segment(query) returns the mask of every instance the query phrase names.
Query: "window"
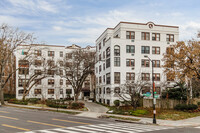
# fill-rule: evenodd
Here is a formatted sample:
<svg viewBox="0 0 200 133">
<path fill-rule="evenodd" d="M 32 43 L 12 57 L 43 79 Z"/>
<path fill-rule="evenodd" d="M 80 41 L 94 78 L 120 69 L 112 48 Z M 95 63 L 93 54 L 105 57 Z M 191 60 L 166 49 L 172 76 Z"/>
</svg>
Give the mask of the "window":
<svg viewBox="0 0 200 133">
<path fill-rule="evenodd" d="M 166 49 L 166 53 L 169 54 L 173 54 L 174 52 L 174 48 L 170 47 L 167 47 Z"/>
<path fill-rule="evenodd" d="M 55 72 L 54 70 L 48 70 L 47 73 L 48 75 L 52 75 L 53 76 Z"/>
<path fill-rule="evenodd" d="M 25 60 L 19 60 L 19 67 L 29 67 L 29 61 Z"/>
<path fill-rule="evenodd" d="M 41 85 L 42 84 L 42 80 L 40 79 L 35 79 L 35 84 L 37 85 Z"/>
<path fill-rule="evenodd" d="M 103 81 L 105 84 L 105 75 L 103 75 Z"/>
<path fill-rule="evenodd" d="M 101 54 L 99 54 L 99 61 L 102 61 L 101 56 Z"/>
<path fill-rule="evenodd" d="M 59 72 L 59 73 L 62 77 L 63 73 L 63 70 L 60 69 Z"/>
<path fill-rule="evenodd" d="M 34 62 L 35 66 L 41 66 L 42 65 L 42 61 L 40 60 L 35 60 Z"/>
<path fill-rule="evenodd" d="M 54 51 L 48 51 L 48 56 L 54 56 Z"/>
<path fill-rule="evenodd" d="M 25 81 L 25 79 L 19 79 L 18 82 L 18 87 L 23 87 L 24 84 L 28 82 L 28 80 Z"/>
<path fill-rule="evenodd" d="M 101 88 L 99 88 L 99 94 L 101 94 L 102 90 L 101 92 Z"/>
<path fill-rule="evenodd" d="M 135 73 L 127 72 L 126 75 L 126 80 L 135 80 Z"/>
<path fill-rule="evenodd" d="M 160 54 L 160 47 L 152 47 L 152 54 Z"/>
<path fill-rule="evenodd" d="M 103 65 L 103 70 L 105 70 L 105 62 Z"/>
<path fill-rule="evenodd" d="M 103 46 L 105 46 L 106 40 L 106 38 L 104 38 L 103 41 Z"/>
<path fill-rule="evenodd" d="M 63 85 L 63 79 L 60 79 L 60 85 Z"/>
<path fill-rule="evenodd" d="M 115 93 L 120 93 L 120 88 L 119 87 L 115 87 L 114 92 Z"/>
<path fill-rule="evenodd" d="M 150 92 L 150 87 L 145 86 L 145 87 L 142 88 L 142 94 L 144 94 L 148 92 Z"/>
<path fill-rule="evenodd" d="M 35 55 L 37 56 L 41 56 L 42 53 L 41 50 L 35 50 Z"/>
<path fill-rule="evenodd" d="M 150 36 L 149 32 L 142 32 L 142 40 L 150 40 Z"/>
<path fill-rule="evenodd" d="M 153 60 L 153 67 L 160 67 L 160 60 Z"/>
<path fill-rule="evenodd" d="M 71 59 L 72 57 L 72 53 L 66 53 L 66 58 L 67 58 Z"/>
<path fill-rule="evenodd" d="M 34 70 L 35 75 L 41 75 L 42 73 L 43 72 L 39 69 L 35 69 L 37 70 Z"/>
<path fill-rule="evenodd" d="M 158 73 L 154 73 L 153 75 L 153 79 L 156 81 L 160 81 L 160 74 Z"/>
<path fill-rule="evenodd" d="M 160 41 L 160 33 L 152 33 L 152 40 L 155 41 Z"/>
<path fill-rule="evenodd" d="M 52 60 L 48 60 L 47 62 L 48 66 L 54 66 L 54 61 Z"/>
<path fill-rule="evenodd" d="M 150 65 L 150 61 L 148 60 L 142 59 L 142 60 L 141 64 L 142 62 L 141 66 L 144 67 L 149 67 Z"/>
<path fill-rule="evenodd" d="M 48 94 L 54 94 L 54 89 L 48 89 Z"/>
<path fill-rule="evenodd" d="M 116 45 L 115 47 L 114 45 L 114 56 L 120 56 L 120 46 Z"/>
<path fill-rule="evenodd" d="M 29 68 L 19 68 L 19 74 L 22 75 L 29 75 Z"/>
<path fill-rule="evenodd" d="M 101 84 L 102 83 L 102 79 L 100 75 L 99 80 L 99 84 Z"/>
<path fill-rule="evenodd" d="M 103 59 L 105 59 L 105 50 L 103 53 Z"/>
<path fill-rule="evenodd" d="M 34 92 L 34 94 L 41 94 L 41 89 L 35 89 Z"/>
<path fill-rule="evenodd" d="M 141 53 L 144 54 L 150 54 L 150 47 L 148 46 L 142 46 L 141 49 Z"/>
<path fill-rule="evenodd" d="M 126 39 L 135 39 L 135 32 L 133 31 L 126 31 Z"/>
<path fill-rule="evenodd" d="M 114 72 L 114 83 L 116 84 L 120 84 L 120 72 Z"/>
<path fill-rule="evenodd" d="M 111 73 L 107 73 L 106 76 L 106 84 L 110 84 L 110 79 L 111 81 L 110 77 L 111 79 L 110 74 Z"/>
<path fill-rule="evenodd" d="M 166 37 L 166 41 L 169 42 L 174 42 L 174 35 L 172 34 L 167 34 Z"/>
<path fill-rule="evenodd" d="M 142 73 L 142 80 L 147 81 L 151 80 L 150 79 L 150 74 L 148 73 Z"/>
<path fill-rule="evenodd" d="M 99 50 L 101 50 L 101 43 L 99 43 L 99 44 L 98 47 L 99 45 Z"/>
<path fill-rule="evenodd" d="M 18 90 L 19 95 L 20 94 L 23 94 L 24 93 L 24 89 L 22 89 Z M 25 90 L 25 94 L 27 91 L 28 90 Z"/>
<path fill-rule="evenodd" d="M 72 94 L 72 89 L 66 89 L 66 94 Z"/>
<path fill-rule="evenodd" d="M 48 79 L 48 85 L 54 85 L 54 79 Z"/>
<path fill-rule="evenodd" d="M 61 67 L 64 66 L 64 65 L 63 61 L 59 61 L 59 63 Z"/>
<path fill-rule="evenodd" d="M 63 57 L 63 51 L 60 51 L 60 57 Z"/>
<path fill-rule="evenodd" d="M 63 94 L 63 89 L 60 89 L 60 94 Z"/>
<path fill-rule="evenodd" d="M 114 66 L 120 66 L 120 57 L 114 57 Z"/>
<path fill-rule="evenodd" d="M 126 59 L 126 66 L 133 67 L 135 64 L 134 59 Z"/>
<path fill-rule="evenodd" d="M 126 45 L 126 53 L 135 53 L 135 46 L 133 45 Z"/>
<path fill-rule="evenodd" d="M 108 59 L 106 59 L 106 68 L 109 68 L 110 66 L 110 58 Z"/>
<path fill-rule="evenodd" d="M 110 48 L 109 46 L 106 50 L 106 58 L 109 58 L 110 56 Z"/>
<path fill-rule="evenodd" d="M 66 86 L 71 85 L 71 82 L 67 80 L 66 81 Z"/>
<path fill-rule="evenodd" d="M 99 67 L 99 74 L 101 71 L 101 64 Z"/>
<path fill-rule="evenodd" d="M 111 89 L 110 88 L 106 88 L 106 93 L 109 94 L 111 93 Z"/>
</svg>

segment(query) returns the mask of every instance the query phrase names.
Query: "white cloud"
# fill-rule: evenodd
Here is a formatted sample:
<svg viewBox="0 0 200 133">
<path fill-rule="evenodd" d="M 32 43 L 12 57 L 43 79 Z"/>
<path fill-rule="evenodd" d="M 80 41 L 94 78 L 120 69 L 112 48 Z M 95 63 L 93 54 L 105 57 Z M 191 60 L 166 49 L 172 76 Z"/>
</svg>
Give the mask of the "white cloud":
<svg viewBox="0 0 200 133">
<path fill-rule="evenodd" d="M 200 31 L 200 23 L 193 21 L 191 21 L 183 25 L 180 25 L 180 40 L 186 40 L 194 38 L 196 38 L 197 32 Z"/>
<path fill-rule="evenodd" d="M 42 11 L 54 13 L 58 12 L 58 11 L 57 7 L 52 4 L 48 1 L 44 0 L 7 0 L 15 7 L 9 8 L 11 11 L 12 12 L 24 14 L 28 14 L 29 13 L 30 15 L 30 12 L 36 14 L 40 14 L 41 12 Z M 13 11 L 14 10 L 16 11 Z"/>
</svg>

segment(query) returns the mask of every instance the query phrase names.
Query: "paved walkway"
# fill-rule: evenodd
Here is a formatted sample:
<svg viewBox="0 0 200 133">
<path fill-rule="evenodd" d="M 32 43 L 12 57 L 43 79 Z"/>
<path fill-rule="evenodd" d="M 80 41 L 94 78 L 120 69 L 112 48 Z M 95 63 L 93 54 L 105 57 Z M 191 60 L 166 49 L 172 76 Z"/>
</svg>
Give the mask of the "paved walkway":
<svg viewBox="0 0 200 133">
<path fill-rule="evenodd" d="M 101 105 L 93 102 L 91 102 L 81 101 L 85 103 L 85 107 L 87 107 L 88 111 L 89 112 L 83 112 L 79 114 L 77 114 L 77 116 L 81 116 L 90 117 L 97 118 L 103 114 L 107 114 L 106 113 L 109 109 L 104 106 Z"/>
</svg>

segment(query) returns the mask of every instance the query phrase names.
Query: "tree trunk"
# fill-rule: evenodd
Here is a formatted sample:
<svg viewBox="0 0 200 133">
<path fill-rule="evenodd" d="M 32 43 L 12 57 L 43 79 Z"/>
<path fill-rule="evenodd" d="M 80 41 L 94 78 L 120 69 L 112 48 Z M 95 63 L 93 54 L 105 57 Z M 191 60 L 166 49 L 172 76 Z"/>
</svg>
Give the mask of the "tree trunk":
<svg viewBox="0 0 200 133">
<path fill-rule="evenodd" d="M 78 98 L 80 94 L 80 92 L 74 95 L 74 102 L 77 102 L 78 100 Z"/>
<path fill-rule="evenodd" d="M 1 105 L 4 105 L 4 93 L 2 88 L 0 86 L 0 95 L 1 101 Z"/>
</svg>

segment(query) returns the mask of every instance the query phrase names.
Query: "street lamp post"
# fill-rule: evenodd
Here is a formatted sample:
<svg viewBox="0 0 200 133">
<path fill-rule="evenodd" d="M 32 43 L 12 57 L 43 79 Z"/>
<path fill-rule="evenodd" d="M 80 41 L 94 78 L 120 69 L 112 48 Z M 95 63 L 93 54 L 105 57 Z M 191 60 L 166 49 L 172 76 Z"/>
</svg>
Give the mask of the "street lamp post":
<svg viewBox="0 0 200 133">
<path fill-rule="evenodd" d="M 153 74 L 154 73 L 153 69 L 154 71 L 153 66 L 153 62 L 146 54 L 144 57 L 149 59 L 150 62 L 151 60 L 152 68 L 152 83 L 153 97 L 153 124 L 156 124 L 156 111 L 155 107 L 156 103 L 155 94 L 155 86 Z"/>
</svg>

